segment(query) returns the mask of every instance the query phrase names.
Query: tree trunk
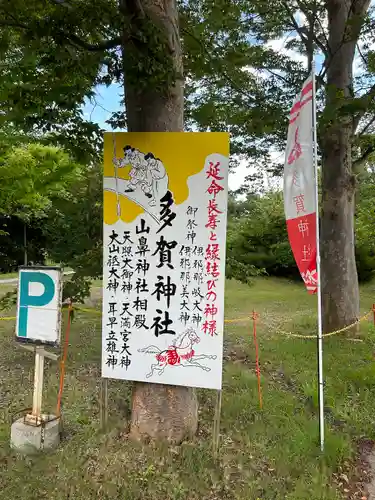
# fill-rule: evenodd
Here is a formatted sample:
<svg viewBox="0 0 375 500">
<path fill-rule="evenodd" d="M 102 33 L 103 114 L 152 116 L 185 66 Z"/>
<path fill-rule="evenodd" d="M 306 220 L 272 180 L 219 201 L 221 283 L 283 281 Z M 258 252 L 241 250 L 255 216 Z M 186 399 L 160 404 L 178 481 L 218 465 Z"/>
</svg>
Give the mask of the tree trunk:
<svg viewBox="0 0 375 500">
<path fill-rule="evenodd" d="M 323 197 L 322 206 L 321 239 L 323 328 L 325 332 L 339 329 L 355 322 L 359 315 L 359 289 L 355 258 L 354 235 L 355 179 L 352 169 L 352 142 L 354 134 L 353 118 L 340 111 L 346 100 L 353 96 L 353 79 L 352 70 L 356 43 L 360 30 L 361 18 L 368 8 L 369 0 L 327 0 L 329 41 L 329 55 L 325 61 L 327 73 L 326 108 L 324 114 L 321 135 L 321 143 L 323 167 L 322 178 Z"/>
<path fill-rule="evenodd" d="M 323 327 L 325 332 L 331 332 L 353 323 L 357 320 L 359 313 L 359 289 L 355 258 L 354 239 L 354 183 L 351 171 L 351 132 L 346 126 L 338 126 L 336 131 L 329 131 L 324 139 L 323 162 L 323 193 L 321 232 L 322 303 L 323 317 Z"/>
<path fill-rule="evenodd" d="M 175 0 L 119 0 L 120 11 L 124 17 L 123 46 L 124 84 L 127 126 L 129 132 L 150 132 L 183 131 L 183 104 L 182 53 L 179 34 L 178 14 Z M 145 383 L 135 383 L 132 404 L 131 435 L 133 439 L 156 439 L 178 443 L 196 434 L 198 419 L 198 405 L 195 391 L 191 388 Z M 126 24 L 126 19 L 130 20 L 130 26 Z"/>
</svg>

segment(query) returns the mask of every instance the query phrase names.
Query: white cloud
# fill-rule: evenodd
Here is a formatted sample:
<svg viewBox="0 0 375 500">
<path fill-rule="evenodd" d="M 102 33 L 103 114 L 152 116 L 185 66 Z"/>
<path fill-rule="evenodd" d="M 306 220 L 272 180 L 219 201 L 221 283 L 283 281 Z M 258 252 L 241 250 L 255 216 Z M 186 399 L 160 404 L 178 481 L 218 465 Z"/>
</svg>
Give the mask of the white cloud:
<svg viewBox="0 0 375 500">
<path fill-rule="evenodd" d="M 295 14 L 295 16 L 294 16 L 299 26 L 302 26 L 307 24 L 307 19 L 305 15 L 302 11 L 298 10 Z"/>
<path fill-rule="evenodd" d="M 244 184 L 246 177 L 252 174 L 256 174 L 258 171 L 258 167 L 252 166 L 250 160 L 241 160 L 234 173 L 230 173 L 228 182 L 230 190 L 236 190 Z M 270 190 L 278 190 L 282 189 L 283 182 L 282 178 L 275 178 L 264 172 L 263 178 L 265 189 Z M 274 150 L 270 152 L 270 166 L 278 164 L 284 160 L 284 152 Z"/>
<path fill-rule="evenodd" d="M 277 53 L 286 56 L 295 61 L 307 64 L 306 56 L 303 55 L 296 51 L 289 49 L 285 48 L 286 43 L 292 39 L 296 39 L 297 35 L 288 34 L 281 38 L 272 40 L 265 45 L 272 49 Z"/>
<path fill-rule="evenodd" d="M 234 172 L 229 174 L 228 182 L 230 190 L 235 190 L 241 187 L 244 183 L 246 177 L 250 172 L 248 166 L 247 168 L 248 162 L 246 161 L 241 161 L 237 167 Z"/>
</svg>

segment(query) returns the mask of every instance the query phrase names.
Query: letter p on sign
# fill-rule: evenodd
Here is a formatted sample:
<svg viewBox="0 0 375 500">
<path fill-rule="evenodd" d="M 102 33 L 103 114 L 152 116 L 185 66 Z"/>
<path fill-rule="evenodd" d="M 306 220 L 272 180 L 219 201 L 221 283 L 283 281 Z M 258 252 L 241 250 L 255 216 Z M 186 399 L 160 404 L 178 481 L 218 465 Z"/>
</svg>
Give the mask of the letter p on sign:
<svg viewBox="0 0 375 500">
<path fill-rule="evenodd" d="M 58 345 L 60 340 L 60 333 L 62 292 L 61 269 L 53 267 L 21 267 L 19 271 L 18 302 L 17 309 L 16 338 L 20 341 Z"/>
</svg>

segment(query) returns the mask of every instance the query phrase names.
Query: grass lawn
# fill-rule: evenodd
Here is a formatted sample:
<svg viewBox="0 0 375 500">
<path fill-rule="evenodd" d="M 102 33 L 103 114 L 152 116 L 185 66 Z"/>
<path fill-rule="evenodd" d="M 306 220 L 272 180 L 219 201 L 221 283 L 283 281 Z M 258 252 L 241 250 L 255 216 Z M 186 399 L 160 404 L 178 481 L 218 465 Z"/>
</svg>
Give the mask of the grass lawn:
<svg viewBox="0 0 375 500">
<path fill-rule="evenodd" d="M 99 417 L 100 371 L 100 317 L 79 312 L 73 324 L 64 395 L 64 436 L 60 448 L 52 454 L 26 458 L 17 456 L 9 450 L 10 420 L 16 412 L 32 404 L 33 356 L 16 345 L 13 338 L 13 322 L 0 322 L 0 500 L 62 499 L 83 500 L 99 499 L 124 500 L 329 500 L 345 498 L 344 486 L 339 486 L 334 478 L 344 470 L 347 476 L 360 439 L 375 439 L 375 365 L 373 361 L 375 330 L 370 320 L 362 323 L 359 343 L 342 334 L 324 340 L 324 360 L 326 391 L 326 451 L 324 460 L 319 459 L 316 383 L 316 341 L 290 338 L 276 332 L 277 328 L 298 333 L 314 334 L 316 322 L 316 298 L 309 296 L 300 285 L 273 279 L 259 279 L 252 288 L 233 282 L 227 282 L 226 315 L 227 319 L 250 316 L 253 308 L 261 314 L 258 329 L 262 377 L 263 411 L 258 406 L 254 351 L 250 323 L 228 323 L 225 334 L 225 359 L 219 461 L 214 463 L 211 452 L 211 433 L 216 394 L 212 391 L 199 391 L 201 405 L 199 433 L 194 441 L 169 449 L 155 445 L 144 446 L 129 442 L 126 435 L 130 406 L 131 384 L 114 381 L 109 382 L 110 415 L 107 434 L 100 431 Z M 44 410 L 55 410 L 58 385 L 58 369 L 55 363 L 46 361 Z M 369 310 L 375 299 L 375 287 L 370 285 L 362 290 L 363 313 Z"/>
<path fill-rule="evenodd" d="M 11 273 L 0 273 L 0 281 L 2 280 L 18 278 L 18 272 L 15 272 Z"/>
</svg>

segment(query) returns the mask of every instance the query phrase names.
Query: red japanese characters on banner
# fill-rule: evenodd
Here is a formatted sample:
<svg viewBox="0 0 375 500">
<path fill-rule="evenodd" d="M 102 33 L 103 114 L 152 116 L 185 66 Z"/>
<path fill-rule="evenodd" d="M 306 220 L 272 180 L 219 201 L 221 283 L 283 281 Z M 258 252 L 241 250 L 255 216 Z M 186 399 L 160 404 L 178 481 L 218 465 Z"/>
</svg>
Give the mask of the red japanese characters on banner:
<svg viewBox="0 0 375 500">
<path fill-rule="evenodd" d="M 210 232 L 209 240 L 210 242 L 207 247 L 205 253 L 205 269 L 207 277 L 206 304 L 204 311 L 205 320 L 202 326 L 203 332 L 212 336 L 217 335 L 217 321 L 216 317 L 219 311 L 216 304 L 217 298 L 216 283 L 220 275 L 219 262 L 220 246 L 217 242 L 217 237 L 216 230 L 219 224 L 222 211 L 219 210 L 216 198 L 219 193 L 224 191 L 224 187 L 219 183 L 224 179 L 220 174 L 220 162 L 210 162 L 206 171 L 206 178 L 210 182 L 207 192 L 210 196 L 207 208 L 207 222 L 205 226 Z"/>
<path fill-rule="evenodd" d="M 296 98 L 290 111 L 287 143 L 284 170 L 284 204 L 289 241 L 299 270 L 309 293 L 315 293 L 317 289 L 317 270 L 316 259 L 317 255 L 316 240 L 316 202 L 315 197 L 316 191 L 314 169 L 313 142 L 313 79 L 311 75 L 305 82 L 301 92 Z"/>
</svg>

